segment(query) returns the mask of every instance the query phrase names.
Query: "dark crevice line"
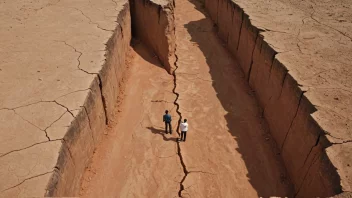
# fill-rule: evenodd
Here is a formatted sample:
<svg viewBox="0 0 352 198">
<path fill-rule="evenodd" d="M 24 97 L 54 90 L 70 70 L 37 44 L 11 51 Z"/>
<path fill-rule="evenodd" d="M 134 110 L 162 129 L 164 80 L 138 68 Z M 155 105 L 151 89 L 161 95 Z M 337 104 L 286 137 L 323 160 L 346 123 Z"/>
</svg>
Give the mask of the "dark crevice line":
<svg viewBox="0 0 352 198">
<path fill-rule="evenodd" d="M 287 138 L 290 132 L 294 122 L 298 114 L 298 113 L 302 99 L 305 92 L 303 91 L 302 90 L 299 100 L 299 102 L 296 109 L 295 114 L 290 124 L 288 131 L 287 131 L 283 142 L 282 143 L 280 150 L 282 152 Z"/>
<path fill-rule="evenodd" d="M 71 111 L 65 106 L 55 100 L 54 101 L 55 103 L 60 106 L 66 109 L 67 112 L 70 113 L 73 118 L 75 118 L 75 117 Z"/>
<path fill-rule="evenodd" d="M 332 145 L 337 145 L 349 143 L 352 143 L 352 140 L 345 140 L 347 141 L 343 141 L 338 143 L 332 143 Z"/>
<path fill-rule="evenodd" d="M 266 86 L 270 86 L 271 79 L 271 75 L 274 63 L 276 56 L 277 53 L 275 51 L 275 54 L 272 59 L 270 70 L 269 76 L 268 79 L 268 85 Z M 271 92 L 270 96 L 267 103 L 264 106 L 262 113 L 262 118 L 266 117 L 265 116 L 265 111 L 267 107 L 270 103 L 273 97 L 273 94 L 275 93 Z"/>
<path fill-rule="evenodd" d="M 256 37 L 254 46 L 251 57 L 251 62 L 248 74 L 248 78 L 247 81 L 250 86 L 250 77 L 252 76 L 252 72 L 254 61 L 254 53 L 257 47 L 257 43 L 259 38 L 259 32 L 258 32 Z M 262 55 L 263 42 L 261 42 L 259 48 L 259 54 Z M 258 70 L 257 70 L 255 74 L 256 76 L 254 78 L 257 76 Z M 252 87 L 253 89 L 255 88 L 253 87 Z"/>
<path fill-rule="evenodd" d="M 259 31 L 256 36 L 255 42 L 254 45 L 251 56 L 251 62 L 248 72 L 247 82 L 249 83 L 250 78 L 253 64 L 254 60 L 253 62 L 254 57 L 253 59 L 254 52 L 256 48 L 257 41 L 259 37 Z M 261 45 L 262 47 L 262 44 Z"/>
<path fill-rule="evenodd" d="M 241 13 L 242 13 L 242 17 L 241 24 L 239 30 L 239 35 L 237 44 L 237 48 L 236 51 L 238 51 L 240 44 L 240 42 L 242 30 L 244 19 L 244 12 L 243 9 Z"/>
<path fill-rule="evenodd" d="M 281 96 L 284 88 L 284 84 L 288 74 L 288 71 L 286 71 L 284 75 L 283 79 L 281 83 L 281 87 L 280 94 L 278 98 L 278 100 Z"/>
<path fill-rule="evenodd" d="M 158 24 L 160 25 L 161 16 L 162 8 L 159 4 L 158 17 Z"/>
<path fill-rule="evenodd" d="M 182 115 L 180 111 L 180 106 L 178 102 L 178 101 L 180 94 L 176 91 L 177 85 L 177 77 L 176 72 L 179 68 L 177 63 L 178 61 L 178 57 L 176 52 L 177 48 L 177 44 L 175 44 L 174 48 L 174 52 L 175 60 L 173 64 L 174 64 L 174 70 L 172 67 L 170 70 L 163 64 L 163 65 L 169 74 L 173 76 L 173 85 L 172 92 L 176 97 L 174 101 L 173 100 L 174 108 L 176 107 L 176 112 L 178 116 L 178 118 L 176 130 L 177 133 L 180 137 L 180 133 L 179 128 L 182 118 Z M 182 179 L 179 183 L 180 187 L 179 186 L 178 196 L 182 198 L 182 191 L 185 189 L 183 183 L 189 173 L 184 162 L 184 160 L 182 154 L 180 143 L 179 141 L 176 142 L 177 150 L 177 154 L 179 158 L 184 174 L 183 178 Z M 158 17 L 158 22 L 159 24 L 163 13 L 162 7 L 159 7 L 158 12 L 159 16 Z M 168 101 L 160 100 L 153 100 L 150 102 L 166 102 Z M 133 13 L 134 11 L 135 10 L 131 9 L 131 14 L 133 18 Z M 174 35 L 176 31 L 176 27 L 174 27 L 173 32 Z M 146 0 L 145 0 L 143 2 L 145 7 L 147 2 Z M 158 56 L 159 62 L 163 63 L 163 60 L 162 62 Z M 175 3 L 173 0 L 173 4 L 175 8 Z M 140 123 L 142 127 L 143 127 L 141 123 Z M 132 2 L 134 1 L 129 1 Z"/>
<path fill-rule="evenodd" d="M 318 155 L 315 155 L 312 162 L 309 167 L 306 173 L 305 174 L 305 175 L 301 183 L 299 188 L 298 188 L 297 192 L 295 192 L 294 198 L 295 196 L 296 198 L 301 189 L 305 181 L 312 166 L 319 158 Z"/>
<path fill-rule="evenodd" d="M 313 11 L 311 14 L 310 18 L 319 24 L 323 26 L 325 26 L 333 30 L 334 30 L 350 40 L 351 42 L 352 40 L 352 36 L 351 38 L 348 34 L 347 36 L 347 33 L 341 31 L 327 24 L 320 22 L 318 19 L 314 18 L 314 14 L 316 13 L 316 9 L 315 11 L 314 7 L 310 7 L 314 10 Z"/>
<path fill-rule="evenodd" d="M 103 103 L 103 108 L 105 116 L 105 124 L 108 125 L 109 123 L 108 119 L 107 110 L 106 100 L 103 93 L 103 86 L 101 78 L 99 74 L 96 76 L 98 76 L 99 84 L 100 91 L 102 103 Z"/>
<path fill-rule="evenodd" d="M 270 69 L 269 73 L 268 82 L 270 81 L 273 68 L 274 63 L 276 58 L 277 53 L 278 54 L 275 50 L 275 53 L 273 57 L 272 57 Z"/>
<path fill-rule="evenodd" d="M 46 101 L 39 101 L 35 102 L 19 106 L 10 108 L 4 107 L 6 108 L 1 108 L 0 111 L 3 110 L 15 110 L 21 108 L 26 107 L 37 104 L 43 102 L 48 102 Z"/>
<path fill-rule="evenodd" d="M 190 173 L 187 170 L 186 166 L 183 159 L 181 152 L 181 148 L 180 147 L 179 142 L 177 142 L 178 152 L 178 153 L 182 167 L 183 167 L 184 175 L 184 177 L 182 179 L 180 183 L 180 189 L 178 193 L 178 196 L 181 197 L 182 197 L 182 192 L 185 188 L 183 184 L 183 183 L 188 175 Z"/>
<path fill-rule="evenodd" d="M 179 125 L 180 125 L 182 119 L 182 115 L 179 109 L 180 109 L 180 105 L 178 103 L 179 93 L 176 92 L 177 82 L 176 72 L 178 68 L 177 61 L 178 61 L 178 57 L 176 54 L 176 45 L 175 47 L 175 56 L 176 60 L 174 64 L 176 69 L 174 70 L 172 74 L 174 79 L 174 87 L 172 92 L 176 95 L 176 100 L 175 98 L 174 104 L 176 107 L 176 111 L 179 117 L 176 132 L 180 135 L 179 129 Z M 177 196 L 182 197 L 182 191 L 185 189 L 183 183 L 189 173 L 185 164 L 183 158 L 181 151 L 180 143 L 181 142 L 177 141 L 177 153 L 179 157 L 182 168 L 183 168 L 184 176 L 181 181 L 180 184 L 180 189 Z"/>
<path fill-rule="evenodd" d="M 78 90 L 70 92 L 66 94 L 60 96 L 55 99 L 56 100 L 57 100 L 61 98 L 69 95 L 74 93 L 86 91 L 91 90 L 92 89 L 88 88 L 86 89 Z"/>
<path fill-rule="evenodd" d="M 11 189 L 15 188 L 19 186 L 28 180 L 32 180 L 31 179 L 46 175 L 47 174 L 53 173 L 55 171 L 51 171 L 41 174 L 30 177 L 25 179 L 19 183 L 2 191 L 3 192 L 4 192 Z"/>
<path fill-rule="evenodd" d="M 47 132 L 31 122 L 23 117 L 18 113 L 17 114 L 16 110 L 12 110 L 13 112 L 23 120 L 26 122 L 39 130 L 44 132 L 46 137 L 48 140 L 49 142 L 50 140 L 50 139 L 47 134 Z"/>
<path fill-rule="evenodd" d="M 310 155 L 313 150 L 319 143 L 321 135 L 319 135 L 316 142 L 311 148 L 305 159 L 305 160 L 301 168 L 299 169 L 302 169 L 306 163 Z"/>
<path fill-rule="evenodd" d="M 265 118 L 265 112 L 267 107 L 270 103 L 272 99 L 273 95 L 271 94 L 269 98 L 267 103 L 263 109 L 262 114 L 262 116 L 260 117 Z"/>
<path fill-rule="evenodd" d="M 88 21 L 89 24 L 93 24 L 94 25 L 99 29 L 103 30 L 104 31 L 115 32 L 112 30 L 110 30 L 100 27 L 101 26 L 97 23 L 92 21 L 90 17 L 89 18 L 86 14 L 85 15 L 83 11 L 75 7 L 67 7 L 73 9 L 74 9 L 81 13 Z"/>
<path fill-rule="evenodd" d="M 65 111 L 59 118 L 52 122 L 49 126 L 44 129 L 45 135 L 46 133 L 46 137 L 47 137 L 49 141 L 51 141 L 50 137 L 48 135 L 47 129 L 48 129 L 63 117 L 66 113 Z"/>
<path fill-rule="evenodd" d="M 95 75 L 97 75 L 99 81 L 99 85 L 101 96 L 102 101 L 103 105 L 104 108 L 103 108 L 105 116 L 105 124 L 108 125 L 107 109 L 106 102 L 105 98 L 103 94 L 103 88 L 102 81 L 100 75 L 101 74 L 96 73 L 92 73 L 85 70 L 81 68 L 80 67 L 81 64 L 80 59 L 83 54 L 81 51 L 79 51 L 73 46 L 69 44 L 65 41 L 59 41 L 57 42 L 62 42 L 66 45 L 72 48 L 75 52 L 79 54 L 79 56 L 77 58 L 78 65 L 77 66 L 78 69 L 88 74 Z M 60 104 L 56 102 L 57 101 L 54 101 L 58 104 Z M 107 51 L 109 51 L 108 49 Z M 122 30 L 122 27 L 121 28 Z"/>
<path fill-rule="evenodd" d="M 63 139 L 54 139 L 56 140 L 45 141 L 33 144 L 29 146 L 23 148 L 10 151 L 1 155 L 0 154 L 0 158 L 10 154 L 14 152 L 16 152 L 28 149 L 37 145 L 41 145 L 40 144 L 52 142 L 61 140 Z"/>
<path fill-rule="evenodd" d="M 182 118 L 182 114 L 180 111 L 180 106 L 178 102 L 179 96 L 180 96 L 178 92 L 176 92 L 177 84 L 177 78 L 176 71 L 177 71 L 179 67 L 177 63 L 178 63 L 177 48 L 177 44 L 175 43 L 174 55 L 176 60 L 175 60 L 174 64 L 175 68 L 172 73 L 174 86 L 172 91 L 176 96 L 174 103 L 174 104 L 176 107 L 176 111 L 178 115 L 179 119 L 178 120 L 176 131 L 180 137 L 180 133 L 179 128 Z M 184 161 L 181 150 L 180 142 L 178 140 L 177 143 L 177 154 L 179 157 L 182 168 L 183 169 L 184 175 L 181 181 L 180 182 L 180 188 L 178 194 L 179 197 L 182 197 L 182 191 L 185 189 L 183 183 L 189 173 L 185 164 Z M 175 27 L 175 31 L 176 33 L 176 29 Z"/>
<path fill-rule="evenodd" d="M 121 24 L 117 24 L 120 28 L 121 33 L 121 37 L 124 38 L 124 36 L 123 29 Z"/>
</svg>

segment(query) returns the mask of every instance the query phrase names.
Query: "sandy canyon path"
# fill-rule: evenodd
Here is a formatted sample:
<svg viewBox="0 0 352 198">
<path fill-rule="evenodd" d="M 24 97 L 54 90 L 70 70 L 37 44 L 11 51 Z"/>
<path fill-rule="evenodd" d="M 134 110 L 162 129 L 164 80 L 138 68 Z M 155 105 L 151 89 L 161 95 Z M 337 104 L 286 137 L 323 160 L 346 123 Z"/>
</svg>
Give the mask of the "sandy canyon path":
<svg viewBox="0 0 352 198">
<path fill-rule="evenodd" d="M 178 103 L 182 117 L 189 120 L 190 127 L 186 142 L 177 143 L 178 133 L 164 134 L 162 116 L 164 109 L 170 109 L 173 117 L 173 128 L 177 126 L 178 115 L 173 103 L 176 97 L 173 93 L 174 79 L 172 75 L 168 75 L 154 56 L 141 44 L 137 44 L 134 48 L 128 79 L 126 83 L 124 99 L 116 113 L 116 122 L 98 147 L 82 184 L 81 193 L 83 197 L 221 197 L 292 196 L 292 186 L 286 177 L 286 173 L 265 122 L 260 113 L 259 107 L 238 64 L 226 50 L 214 32 L 213 24 L 199 3 L 186 0 L 177 0 L 175 13 L 176 27 L 176 53 L 177 57 L 176 84 L 175 92 L 179 93 Z"/>
</svg>

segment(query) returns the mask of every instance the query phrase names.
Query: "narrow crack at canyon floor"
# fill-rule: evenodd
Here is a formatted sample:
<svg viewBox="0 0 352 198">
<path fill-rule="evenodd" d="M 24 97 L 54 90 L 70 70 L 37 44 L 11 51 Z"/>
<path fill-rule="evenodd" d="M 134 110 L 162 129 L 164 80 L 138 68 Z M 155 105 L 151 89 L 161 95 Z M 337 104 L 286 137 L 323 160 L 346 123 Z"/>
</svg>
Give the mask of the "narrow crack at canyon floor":
<svg viewBox="0 0 352 198">
<path fill-rule="evenodd" d="M 176 106 L 176 111 L 178 115 L 179 119 L 178 118 L 176 131 L 180 137 L 180 134 L 181 136 L 179 129 L 180 124 L 182 121 L 182 114 L 180 111 L 180 107 L 177 101 L 179 97 L 179 93 L 176 92 L 177 84 L 177 77 L 176 72 L 179 67 L 177 63 L 178 59 L 177 52 L 177 43 L 176 45 L 175 52 L 175 56 L 176 60 L 174 64 L 175 66 L 175 68 L 172 74 L 172 75 L 174 79 L 174 86 L 173 90 L 172 90 L 176 97 L 174 103 Z M 182 197 L 182 191 L 184 190 L 184 186 L 183 183 L 189 173 L 185 164 L 181 151 L 180 141 L 177 141 L 177 153 L 179 157 L 180 163 L 181 163 L 184 174 L 184 176 L 180 182 L 180 189 L 177 196 Z"/>
<path fill-rule="evenodd" d="M 180 182 L 184 176 L 183 166 L 180 163 L 180 156 L 177 132 L 179 118 L 180 119 L 179 108 L 177 104 L 177 95 L 175 91 L 175 79 L 173 75 L 169 75 L 160 63 L 157 57 L 152 53 L 142 44 L 137 42 L 132 53 L 134 57 L 131 61 L 131 65 L 128 72 L 125 88 L 124 97 L 111 122 L 117 121 L 107 132 L 106 138 L 99 145 L 93 158 L 93 162 L 86 172 L 85 178 L 83 181 L 81 195 L 86 197 L 107 196 L 114 196 L 118 194 L 122 196 L 146 196 L 169 197 L 178 194 L 180 189 Z M 164 125 L 160 120 L 166 108 L 169 110 L 174 120 L 173 127 L 174 134 L 170 135 L 164 133 Z M 117 183 L 115 182 L 110 183 L 109 180 L 122 180 L 126 182 Z M 104 188 L 92 188 L 104 184 Z M 100 166 L 107 167 L 101 170 Z"/>
<path fill-rule="evenodd" d="M 164 197 L 210 197 L 219 196 L 224 197 L 249 196 L 293 196 L 292 187 L 273 140 L 264 121 L 261 117 L 262 112 L 259 108 L 246 79 L 236 61 L 229 54 L 215 33 L 212 21 L 206 16 L 200 3 L 196 1 L 177 0 L 175 11 L 175 26 L 176 37 L 174 70 L 170 76 L 151 50 L 140 42 L 134 46 L 133 55 L 125 87 L 124 98 L 112 120 L 117 123 L 110 127 L 104 140 L 99 145 L 83 180 L 81 193 L 83 197 L 109 196 Z M 173 134 L 166 134 L 161 117 L 167 108 L 173 117 Z M 190 125 L 186 142 L 179 142 L 179 124 L 183 118 L 188 119 Z"/>
<path fill-rule="evenodd" d="M 350 2 L 344 0 L 332 6 L 332 2 L 277 0 L 99 0 L 80 1 L 59 0 L 37 1 L 4 1 L 0 3 L 1 20 L 0 57 L 0 197 L 77 196 L 90 197 L 325 197 L 351 191 L 352 186 L 350 166 L 352 145 L 351 91 L 351 56 L 352 36 L 348 30 L 352 23 Z M 166 133 L 162 117 L 166 109 L 172 116 L 172 134 Z M 187 118 L 189 125 L 186 142 L 180 141 L 180 123 Z"/>
<path fill-rule="evenodd" d="M 225 48 L 216 34 L 216 30 L 212 22 L 207 16 L 201 3 L 197 1 L 178 0 L 176 4 L 175 14 L 177 67 L 175 74 L 177 78 L 175 91 L 178 95 L 177 103 L 182 110 L 182 119 L 187 118 L 190 126 L 186 142 L 179 144 L 181 162 L 184 167 L 184 176 L 181 181 L 179 195 L 181 197 L 199 197 L 220 196 L 225 197 L 248 196 L 289 196 L 293 194 L 292 188 L 285 169 L 279 156 L 275 143 L 271 137 L 265 121 L 260 116 L 261 112 L 248 84 L 248 80 L 244 77 L 240 67 Z M 198 74 L 196 78 L 188 74 Z M 270 184 L 263 188 L 262 183 Z"/>
</svg>

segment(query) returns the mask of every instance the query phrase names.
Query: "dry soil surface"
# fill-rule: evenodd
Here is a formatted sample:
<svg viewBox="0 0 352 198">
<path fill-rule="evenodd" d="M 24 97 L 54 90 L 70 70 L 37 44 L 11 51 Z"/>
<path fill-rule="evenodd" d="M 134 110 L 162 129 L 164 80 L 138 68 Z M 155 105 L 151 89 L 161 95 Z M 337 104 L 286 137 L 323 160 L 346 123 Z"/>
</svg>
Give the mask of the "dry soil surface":
<svg viewBox="0 0 352 198">
<path fill-rule="evenodd" d="M 330 1 L 308 0 L 301 1 L 285 0 L 232 0 L 238 5 L 249 15 L 252 24 L 261 29 L 266 42 L 278 53 L 276 57 L 288 70 L 290 75 L 294 77 L 301 89 L 305 91 L 305 95 L 316 109 L 312 116 L 324 132 L 331 145 L 325 149 L 328 156 L 339 173 L 341 178 L 341 184 L 343 191 L 351 191 L 352 185 L 350 163 L 352 159 L 351 149 L 352 145 L 352 96 L 352 83 L 351 79 L 352 71 L 352 35 L 351 31 L 352 23 L 352 2 L 347 0 Z M 295 145 L 291 142 L 291 147 L 287 144 L 283 147 L 283 151 L 296 149 Z M 287 134 L 287 141 L 295 134 Z M 292 155 L 289 160 L 296 160 Z M 302 143 L 306 140 L 302 138 Z"/>
<path fill-rule="evenodd" d="M 286 66 L 290 73 L 306 92 L 305 95 L 315 106 L 318 110 L 312 116 L 326 132 L 328 138 L 332 143 L 341 144 L 351 142 L 352 138 L 351 128 L 352 124 L 352 111 L 351 107 L 352 85 L 350 78 L 351 74 L 352 33 L 349 31 L 352 26 L 352 4 L 349 0 L 329 1 L 306 0 L 304 1 L 280 0 L 234 0 L 235 3 L 242 7 L 249 16 L 254 26 L 262 29 L 265 40 L 279 53 L 275 56 L 279 60 Z"/>
<path fill-rule="evenodd" d="M 126 87 L 126 96 L 116 116 L 117 124 L 109 131 L 107 136 L 97 149 L 91 165 L 87 170 L 81 193 L 85 197 L 109 196 L 134 197 L 176 197 L 180 195 L 187 197 L 292 196 L 292 186 L 286 178 L 286 173 L 265 122 L 262 118 L 256 101 L 238 64 L 225 49 L 214 31 L 212 22 L 204 13 L 199 3 L 192 3 L 186 0 L 177 0 L 176 5 L 176 45 L 177 65 L 175 86 L 173 76 L 169 75 L 142 45 L 135 46 L 135 55 Z M 172 92 L 174 85 L 179 96 L 178 102 L 183 118 L 188 118 L 190 127 L 186 142 L 176 143 L 177 134 L 170 135 L 163 132 L 162 114 L 165 109 L 172 110 L 174 129 L 179 118 L 173 103 L 176 97 Z"/>
<path fill-rule="evenodd" d="M 47 184 L 56 164 L 61 145 L 61 141 L 74 117 L 79 113 L 86 98 L 91 84 L 104 63 L 106 43 L 112 35 L 115 28 L 117 15 L 126 1 L 97 0 L 83 1 L 57 0 L 44 0 L 25 1 L 19 0 L 7 1 L 1 0 L 0 5 L 0 121 L 0 196 L 10 197 L 15 196 L 43 196 Z"/>
<path fill-rule="evenodd" d="M 171 197 L 178 194 L 179 187 L 178 182 L 182 179 L 183 173 L 177 152 L 177 135 L 164 134 L 162 118 L 165 109 L 169 109 L 174 120 L 173 127 L 177 127 L 177 121 L 176 107 L 174 104 L 175 96 L 172 91 L 174 86 L 173 77 L 166 72 L 159 62 L 157 57 L 149 51 L 141 44 L 137 44 L 134 48 L 133 54 L 135 58 L 131 62 L 130 70 L 125 89 L 126 89 L 123 101 L 116 111 L 116 119 L 117 123 L 109 130 L 106 136 L 98 148 L 93 158 L 93 162 L 87 171 L 83 181 L 81 194 L 85 197 L 112 197 L 116 196 L 125 197 Z"/>
</svg>

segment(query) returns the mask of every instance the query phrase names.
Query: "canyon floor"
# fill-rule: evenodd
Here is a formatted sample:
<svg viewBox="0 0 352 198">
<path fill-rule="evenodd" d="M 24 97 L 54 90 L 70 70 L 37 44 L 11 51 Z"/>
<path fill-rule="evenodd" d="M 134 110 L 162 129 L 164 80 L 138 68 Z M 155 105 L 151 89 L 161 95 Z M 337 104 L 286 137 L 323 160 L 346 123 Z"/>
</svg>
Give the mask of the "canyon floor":
<svg viewBox="0 0 352 198">
<path fill-rule="evenodd" d="M 70 196 L 93 197 L 319 197 L 333 196 L 351 197 L 352 185 L 351 156 L 352 146 L 352 55 L 352 10 L 352 3 L 348 0 L 331 1 L 305 0 L 300 1 L 282 0 L 29 0 L 0 1 L 0 197 L 51 197 Z M 179 142 L 178 123 L 183 119 L 188 119 L 189 129 L 186 142 Z M 165 134 L 162 116 L 167 109 L 172 117 L 173 134 Z"/>
<path fill-rule="evenodd" d="M 200 3 L 183 0 L 177 0 L 175 14 L 176 32 L 176 56 L 177 56 L 175 77 L 167 73 L 162 67 L 155 56 L 140 43 L 133 45 L 128 75 L 125 85 L 124 97 L 116 111 L 116 122 L 107 130 L 106 135 L 96 150 L 92 162 L 85 174 L 80 195 L 84 197 L 179 197 L 222 197 L 293 196 L 292 185 L 288 179 L 278 151 L 265 122 L 261 115 L 259 107 L 239 65 L 226 50 L 217 36 L 212 22 L 205 13 Z M 179 95 L 176 101 L 183 119 L 187 118 L 190 126 L 186 142 L 178 142 L 177 123 L 179 116 L 176 111 L 174 88 Z M 170 110 L 173 118 L 173 135 L 165 134 L 162 118 L 165 109 Z"/>
</svg>

